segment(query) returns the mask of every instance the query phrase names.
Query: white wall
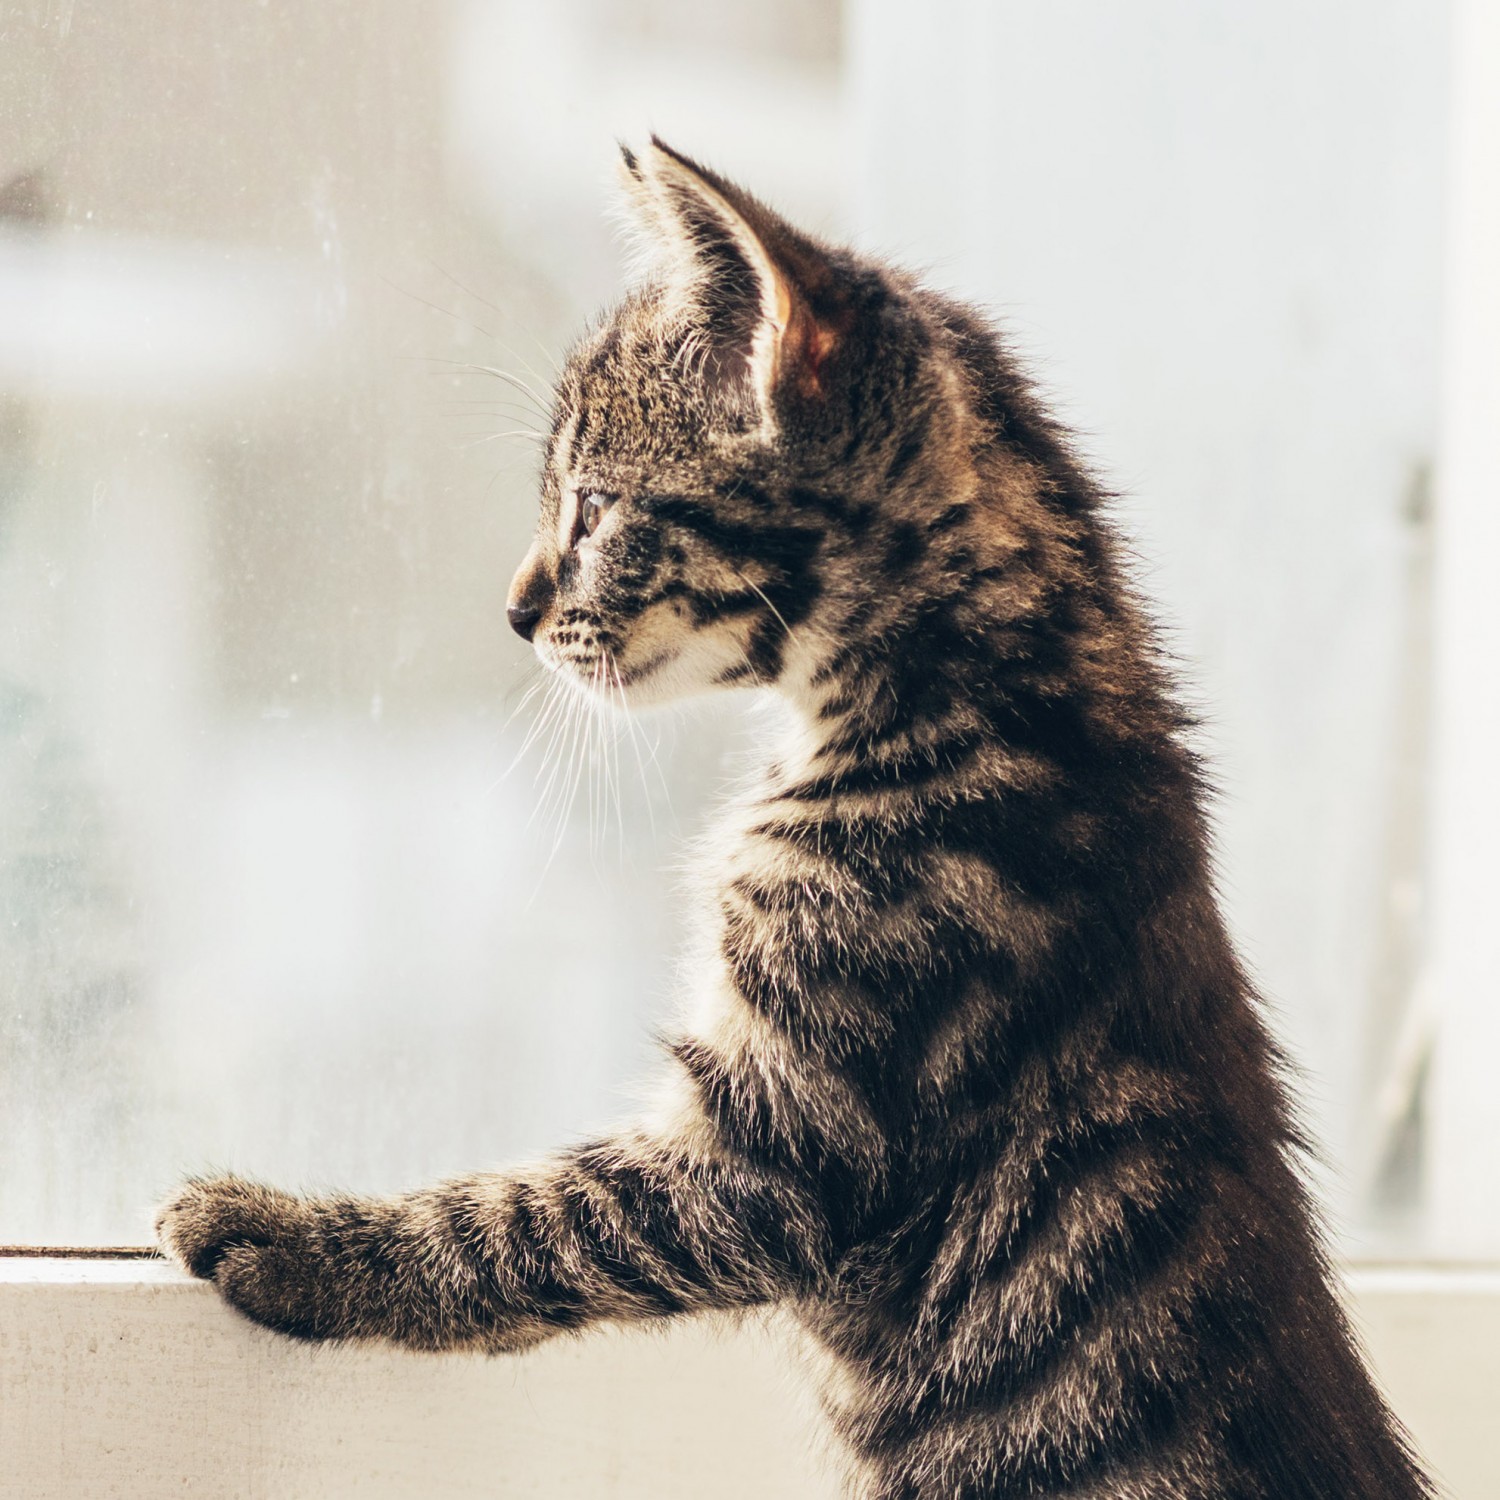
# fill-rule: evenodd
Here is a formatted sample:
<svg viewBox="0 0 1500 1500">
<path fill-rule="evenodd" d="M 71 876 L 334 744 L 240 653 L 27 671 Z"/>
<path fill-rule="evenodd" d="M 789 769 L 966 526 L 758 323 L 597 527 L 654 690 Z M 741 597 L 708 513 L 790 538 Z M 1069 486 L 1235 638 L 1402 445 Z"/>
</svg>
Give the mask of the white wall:
<svg viewBox="0 0 1500 1500">
<path fill-rule="evenodd" d="M 1495 1254 L 1500 1211 L 1500 1092 L 1494 1079 L 1500 1051 L 1500 925 L 1495 920 L 1496 849 L 1500 842 L 1500 785 L 1494 773 L 1500 738 L 1500 673 L 1495 662 L 1495 559 L 1500 553 L 1500 7 L 1491 0 L 1459 0 L 1456 10 L 1445 364 L 1445 417 L 1439 463 L 1432 871 L 1435 917 L 1426 993 L 1440 1028 L 1433 1066 L 1432 1115 L 1428 1155 L 1432 1243 L 1450 1256 Z"/>
</svg>

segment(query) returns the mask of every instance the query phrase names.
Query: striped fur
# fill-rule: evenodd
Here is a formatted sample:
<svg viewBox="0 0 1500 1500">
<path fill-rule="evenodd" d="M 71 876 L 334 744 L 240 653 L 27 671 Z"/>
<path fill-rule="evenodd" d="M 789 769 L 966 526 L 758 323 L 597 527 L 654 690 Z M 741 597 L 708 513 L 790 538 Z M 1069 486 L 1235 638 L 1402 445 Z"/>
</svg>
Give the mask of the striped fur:
<svg viewBox="0 0 1500 1500">
<path fill-rule="evenodd" d="M 1040 1495 L 1098 1500 L 1382 1500 L 1431 1494 L 1357 1354 L 1312 1226 L 1277 1057 L 1216 908 L 1188 727 L 1123 574 L 1098 493 L 980 318 L 889 269 L 813 243 L 732 185 L 656 143 L 624 168 L 655 262 L 648 278 L 576 349 L 558 391 L 537 539 L 512 589 L 513 616 L 549 666 L 587 692 L 609 682 L 635 704 L 739 683 L 774 688 L 790 707 L 788 737 L 726 817 L 710 879 L 697 1011 L 671 1046 L 669 1087 L 652 1122 L 522 1171 L 469 1178 L 394 1200 L 300 1199 L 233 1178 L 191 1182 L 160 1216 L 163 1245 L 253 1318 L 303 1338 L 382 1338 L 425 1349 L 513 1350 L 590 1323 L 782 1303 L 823 1353 L 827 1414 L 847 1449 L 852 1492 L 876 1500 Z"/>
</svg>

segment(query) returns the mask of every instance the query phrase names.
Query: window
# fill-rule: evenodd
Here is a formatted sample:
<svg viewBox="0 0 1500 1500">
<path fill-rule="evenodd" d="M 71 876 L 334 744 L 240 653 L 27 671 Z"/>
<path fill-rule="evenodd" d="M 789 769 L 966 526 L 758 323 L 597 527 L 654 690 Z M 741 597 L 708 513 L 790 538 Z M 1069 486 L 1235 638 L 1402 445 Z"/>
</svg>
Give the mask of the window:
<svg viewBox="0 0 1500 1500">
<path fill-rule="evenodd" d="M 1433 474 L 1442 461 L 1448 41 L 1440 8 L 1383 0 L 1378 28 L 1343 7 L 1292 24 L 1285 6 L 1214 18 L 945 4 L 919 25 L 895 5 L 471 4 L 383 9 L 231 7 L 210 26 L 172 6 L 11 7 L 0 53 L 0 1036 L 0 1233 L 12 1243 L 140 1243 L 152 1200 L 184 1170 L 214 1161 L 278 1179 L 385 1188 L 535 1150 L 619 1114 L 648 1057 L 680 938 L 672 851 L 700 819 L 745 722 L 733 707 L 570 752 L 503 620 L 504 588 L 532 525 L 535 435 L 560 349 L 619 277 L 604 208 L 614 136 L 658 128 L 757 184 L 802 219 L 904 257 L 999 310 L 1110 478 L 1191 688 L 1220 780 L 1221 867 L 1232 918 L 1306 1077 L 1305 1106 L 1335 1170 L 1324 1185 L 1346 1250 L 1356 1256 L 1432 1250 L 1433 1041 L 1442 1004 L 1424 1002 L 1431 917 L 1434 651 L 1454 639 L 1433 574 Z M 1495 1213 L 1464 1230 L 1470 1254 L 1500 1247 Z"/>
<path fill-rule="evenodd" d="M 390 1188 L 544 1148 L 618 1115 L 652 1050 L 651 1019 L 670 990 L 679 936 L 670 860 L 716 787 L 734 724 L 643 726 L 595 760 L 529 691 L 539 674 L 504 622 L 505 589 L 534 524 L 535 444 L 558 351 L 619 278 L 607 207 L 615 133 L 668 127 L 770 179 L 784 161 L 797 208 L 829 223 L 837 115 L 837 16 L 834 6 L 642 7 L 464 5 L 372 12 L 351 4 L 236 9 L 210 24 L 173 6 L 13 7 L 5 24 L 0 179 L 0 1071 L 0 1242 L 144 1243 L 152 1202 L 185 1170 L 217 1161 L 282 1180 Z M 780 135 L 755 127 L 772 97 Z"/>
<path fill-rule="evenodd" d="M 439 4 L 19 0 L 0 10 L 0 1230 L 11 1247 L 142 1245 L 152 1204 L 185 1170 L 228 1165 L 278 1181 L 385 1190 L 529 1153 L 621 1114 L 672 994 L 682 915 L 676 859 L 755 724 L 733 703 L 644 724 L 589 746 L 549 712 L 528 655 L 504 625 L 505 587 L 533 525 L 536 434 L 555 360 L 620 274 L 605 207 L 615 137 L 660 132 L 753 183 L 803 222 L 895 255 L 996 309 L 1121 497 L 1119 512 L 1207 727 L 1227 909 L 1303 1077 L 1303 1105 L 1330 1167 L 1320 1182 L 1344 1256 L 1486 1260 L 1500 1255 L 1495 921 L 1495 607 L 1500 107 L 1500 19 L 1478 0 L 1202 7 L 871 0 L 452 0 Z M 0 1446 L 27 1497 L 219 1489 L 226 1468 L 270 1493 L 412 1493 L 435 1465 L 479 1492 L 500 1470 L 559 1493 L 752 1493 L 823 1494 L 762 1352 L 722 1353 L 689 1326 L 664 1345 L 554 1346 L 522 1362 L 423 1366 L 380 1351 L 336 1358 L 250 1334 L 164 1266 L 0 1260 Z M 1350 1284 L 1395 1400 L 1458 1494 L 1497 1490 L 1486 1430 L 1500 1302 L 1493 1270 L 1362 1268 Z"/>
</svg>

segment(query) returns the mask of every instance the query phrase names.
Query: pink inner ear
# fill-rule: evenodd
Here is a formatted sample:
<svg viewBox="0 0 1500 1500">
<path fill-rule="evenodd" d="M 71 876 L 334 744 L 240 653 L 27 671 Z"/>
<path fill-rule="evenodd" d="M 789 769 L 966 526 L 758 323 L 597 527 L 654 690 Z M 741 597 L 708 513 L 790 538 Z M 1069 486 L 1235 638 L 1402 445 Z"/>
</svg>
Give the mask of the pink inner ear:
<svg viewBox="0 0 1500 1500">
<path fill-rule="evenodd" d="M 834 331 L 809 317 L 812 327 L 807 341 L 806 368 L 809 379 L 816 389 L 821 393 L 821 374 L 823 365 L 837 346 L 838 339 Z"/>
<path fill-rule="evenodd" d="M 789 319 L 778 345 L 776 382 L 787 376 L 794 378 L 796 391 L 807 399 L 818 399 L 824 395 L 823 368 L 839 346 L 843 330 L 832 323 L 820 321 L 804 301 L 788 298 Z"/>
</svg>

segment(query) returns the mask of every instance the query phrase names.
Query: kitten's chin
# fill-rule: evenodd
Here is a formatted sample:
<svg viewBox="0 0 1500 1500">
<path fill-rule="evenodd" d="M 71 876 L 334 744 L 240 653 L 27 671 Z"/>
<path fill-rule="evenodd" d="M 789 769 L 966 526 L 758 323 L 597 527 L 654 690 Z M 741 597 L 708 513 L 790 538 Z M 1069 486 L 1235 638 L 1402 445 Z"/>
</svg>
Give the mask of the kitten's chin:
<svg viewBox="0 0 1500 1500">
<path fill-rule="evenodd" d="M 678 647 L 662 647 L 641 653 L 637 658 L 620 661 L 614 684 L 606 687 L 589 682 L 588 689 L 620 706 L 634 709 L 661 705 L 698 696 L 711 689 L 711 682 L 705 681 L 688 653 Z"/>
</svg>

